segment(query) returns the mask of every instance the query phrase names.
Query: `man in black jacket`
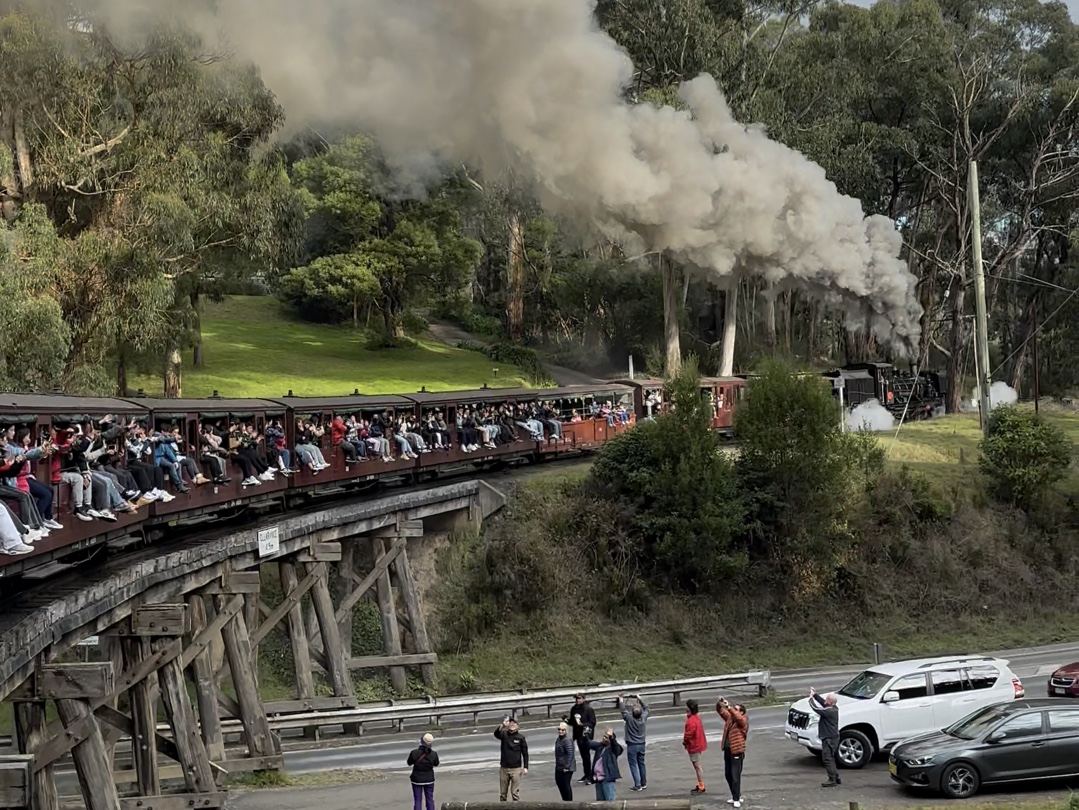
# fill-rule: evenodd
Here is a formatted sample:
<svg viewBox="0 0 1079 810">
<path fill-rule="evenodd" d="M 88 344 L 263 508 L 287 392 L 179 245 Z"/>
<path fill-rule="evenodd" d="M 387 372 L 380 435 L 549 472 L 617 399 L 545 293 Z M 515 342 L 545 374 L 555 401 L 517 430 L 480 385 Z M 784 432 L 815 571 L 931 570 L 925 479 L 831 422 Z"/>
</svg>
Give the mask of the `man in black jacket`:
<svg viewBox="0 0 1079 810">
<path fill-rule="evenodd" d="M 527 774 L 529 761 L 527 742 L 524 735 L 519 732 L 517 719 L 508 717 L 494 730 L 494 736 L 501 741 L 500 766 L 500 801 L 507 801 L 508 796 L 512 801 L 520 801 L 520 776 Z"/>
<path fill-rule="evenodd" d="M 581 756 L 583 771 L 583 776 L 578 783 L 587 784 L 592 784 L 591 752 L 589 744 L 592 738 L 596 720 L 596 715 L 590 704 L 585 700 L 585 695 L 580 693 L 575 696 L 575 704 L 571 707 L 569 715 L 562 720 L 568 723 L 573 730 L 573 737 Z"/>
</svg>

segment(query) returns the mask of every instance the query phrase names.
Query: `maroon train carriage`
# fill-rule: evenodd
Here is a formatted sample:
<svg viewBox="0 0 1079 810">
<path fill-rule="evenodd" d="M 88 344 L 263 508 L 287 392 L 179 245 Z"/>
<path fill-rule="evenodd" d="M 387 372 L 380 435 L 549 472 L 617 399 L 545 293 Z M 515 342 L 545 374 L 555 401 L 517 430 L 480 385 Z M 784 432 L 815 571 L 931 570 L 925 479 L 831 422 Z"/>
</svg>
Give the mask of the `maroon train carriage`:
<svg viewBox="0 0 1079 810">
<path fill-rule="evenodd" d="M 744 400 L 746 379 L 739 377 L 702 377 L 701 382 L 702 394 L 710 404 L 712 415 L 712 426 L 714 430 L 728 436 L 733 434 L 734 414 L 738 406 Z"/>
<path fill-rule="evenodd" d="M 0 555 L 0 577 L 10 576 L 32 567 L 54 573 L 61 567 L 51 564 L 60 557 L 86 552 L 101 544 L 141 533 L 142 525 L 151 512 L 147 506 L 134 513 L 116 513 L 115 523 L 95 519 L 88 522 L 77 519 L 72 512 L 71 491 L 69 485 L 53 481 L 52 457 L 29 462 L 30 471 L 39 482 L 53 488 L 53 517 L 64 526 L 35 543 L 33 553 L 18 556 Z M 0 393 L 0 427 L 29 428 L 32 446 L 37 446 L 60 431 L 78 430 L 87 422 L 97 422 L 107 415 L 130 418 L 147 418 L 148 412 L 146 408 L 125 400 L 106 398 Z"/>
</svg>

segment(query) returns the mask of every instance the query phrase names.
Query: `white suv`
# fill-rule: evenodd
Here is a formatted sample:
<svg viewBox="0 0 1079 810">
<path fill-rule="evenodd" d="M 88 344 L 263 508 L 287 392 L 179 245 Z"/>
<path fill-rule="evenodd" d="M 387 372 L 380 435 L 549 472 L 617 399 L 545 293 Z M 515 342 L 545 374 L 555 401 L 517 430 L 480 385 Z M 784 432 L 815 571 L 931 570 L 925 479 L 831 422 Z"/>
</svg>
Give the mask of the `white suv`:
<svg viewBox="0 0 1079 810">
<path fill-rule="evenodd" d="M 1009 662 L 991 657 L 966 656 L 914 660 L 877 665 L 859 674 L 836 693 L 840 724 L 839 766 L 854 769 L 865 767 L 876 751 L 885 751 L 905 739 L 946 727 L 975 711 L 992 704 L 1025 697 L 1023 685 L 1009 668 Z M 817 733 L 818 716 L 811 708 L 807 698 L 790 705 L 785 730 L 788 738 L 819 754 L 822 748 Z"/>
</svg>

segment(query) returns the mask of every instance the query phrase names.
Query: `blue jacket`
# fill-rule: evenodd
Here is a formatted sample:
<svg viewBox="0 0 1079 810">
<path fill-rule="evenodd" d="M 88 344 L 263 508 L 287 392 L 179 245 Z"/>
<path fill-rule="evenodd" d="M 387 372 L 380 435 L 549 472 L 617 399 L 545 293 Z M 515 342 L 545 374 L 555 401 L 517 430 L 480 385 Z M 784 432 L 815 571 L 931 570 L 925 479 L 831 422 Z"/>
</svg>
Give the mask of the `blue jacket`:
<svg viewBox="0 0 1079 810">
<path fill-rule="evenodd" d="M 589 741 L 590 750 L 601 752 L 594 759 L 592 768 L 594 776 L 595 766 L 595 761 L 602 759 L 604 774 L 604 782 L 614 782 L 621 778 L 617 760 L 624 750 L 620 743 L 613 738 L 608 745 L 604 745 L 602 741 Z"/>
</svg>

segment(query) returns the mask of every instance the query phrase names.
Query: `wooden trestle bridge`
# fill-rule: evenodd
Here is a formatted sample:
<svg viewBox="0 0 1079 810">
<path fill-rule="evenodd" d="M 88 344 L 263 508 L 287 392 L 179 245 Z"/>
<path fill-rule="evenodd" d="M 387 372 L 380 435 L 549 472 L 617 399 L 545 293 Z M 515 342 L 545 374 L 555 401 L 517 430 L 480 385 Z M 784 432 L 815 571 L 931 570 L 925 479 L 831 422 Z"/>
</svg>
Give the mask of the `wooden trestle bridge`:
<svg viewBox="0 0 1079 810">
<path fill-rule="evenodd" d="M 407 668 L 414 668 L 431 684 L 437 658 L 430 643 L 409 556 L 428 534 L 473 526 L 505 503 L 502 495 L 485 483 L 472 481 L 359 502 L 331 505 L 320 511 L 267 517 L 254 525 L 126 555 L 100 568 L 44 583 L 23 595 L 0 614 L 0 698 L 12 705 L 18 753 L 0 757 L 0 807 L 51 810 L 82 805 L 88 810 L 191 810 L 223 807 L 225 781 L 230 774 L 282 768 L 281 743 L 268 718 L 342 710 L 356 705 L 351 672 L 360 669 L 388 668 L 394 690 L 405 693 Z M 284 625 L 294 669 L 295 699 L 264 704 L 258 686 L 258 646 L 273 630 Z M 358 657 L 352 655 L 352 608 L 363 599 L 376 600 L 382 619 L 383 655 Z M 262 574 L 278 576 L 283 599 L 271 608 L 261 599 Z M 61 796 L 56 776 L 73 763 L 80 796 Z M 243 746 L 225 745 L 234 726 Z M 321 727 L 314 721 L 304 734 L 317 739 Z M 78 651 L 94 650 L 97 660 L 81 660 Z M 326 685 L 316 692 L 316 670 Z M 159 725 L 159 704 L 166 722 Z"/>
</svg>

